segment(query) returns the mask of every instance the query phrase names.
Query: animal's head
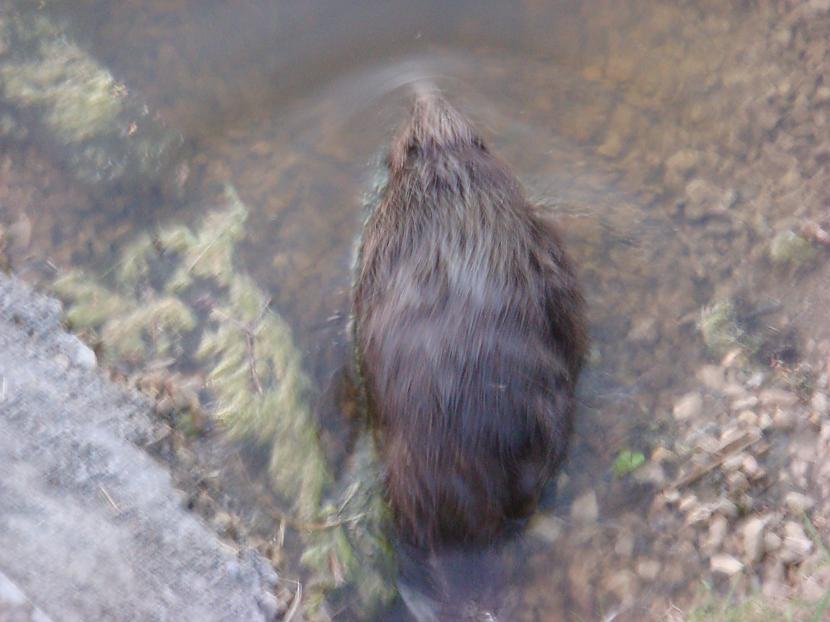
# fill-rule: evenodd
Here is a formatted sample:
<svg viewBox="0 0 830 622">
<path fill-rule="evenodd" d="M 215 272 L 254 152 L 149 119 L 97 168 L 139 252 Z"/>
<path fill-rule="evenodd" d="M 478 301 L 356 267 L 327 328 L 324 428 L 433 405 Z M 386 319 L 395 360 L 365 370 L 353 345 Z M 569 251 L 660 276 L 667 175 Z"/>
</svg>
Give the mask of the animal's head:
<svg viewBox="0 0 830 622">
<path fill-rule="evenodd" d="M 486 146 L 469 121 L 456 110 L 434 89 L 427 87 L 421 87 L 416 94 L 410 118 L 398 133 L 393 143 L 389 156 L 390 171 L 395 174 L 410 166 L 416 166 L 420 159 L 433 158 L 436 154 L 478 150 L 487 153 Z"/>
</svg>

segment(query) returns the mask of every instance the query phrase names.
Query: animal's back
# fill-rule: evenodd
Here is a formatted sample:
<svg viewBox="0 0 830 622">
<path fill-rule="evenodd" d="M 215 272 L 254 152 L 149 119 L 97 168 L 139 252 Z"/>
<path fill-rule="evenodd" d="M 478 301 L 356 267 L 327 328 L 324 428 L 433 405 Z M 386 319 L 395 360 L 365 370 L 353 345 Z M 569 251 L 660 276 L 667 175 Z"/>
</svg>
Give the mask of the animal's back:
<svg viewBox="0 0 830 622">
<path fill-rule="evenodd" d="M 380 204 L 366 225 L 355 291 L 356 338 L 372 421 L 386 473 L 386 491 L 401 537 L 421 548 L 494 539 L 509 518 L 524 516 L 533 509 L 542 486 L 564 457 L 571 426 L 574 387 L 586 344 L 581 295 L 556 231 L 526 201 L 516 180 L 501 162 L 492 156 L 464 119 L 442 101 L 432 96 L 417 102 L 413 119 L 392 150 L 388 184 Z"/>
</svg>

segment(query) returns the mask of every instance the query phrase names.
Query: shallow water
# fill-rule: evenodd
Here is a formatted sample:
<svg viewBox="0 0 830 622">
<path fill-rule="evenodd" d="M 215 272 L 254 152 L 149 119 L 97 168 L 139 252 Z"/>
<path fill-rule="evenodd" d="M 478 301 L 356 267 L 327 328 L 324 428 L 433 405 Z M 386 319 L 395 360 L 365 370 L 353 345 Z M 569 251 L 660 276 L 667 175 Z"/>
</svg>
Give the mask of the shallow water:
<svg viewBox="0 0 830 622">
<path fill-rule="evenodd" d="M 100 0 L 73 6 L 66 14 L 79 40 L 120 79 L 140 94 L 195 145 L 194 196 L 214 182 L 232 181 L 252 213 L 242 254 L 245 265 L 290 322 L 320 391 L 349 356 L 345 330 L 352 245 L 360 225 L 360 197 L 370 181 L 374 161 L 406 114 L 411 85 L 424 78 L 437 84 L 455 105 L 468 114 L 527 186 L 528 194 L 556 213 L 583 280 L 589 303 L 594 355 L 580 387 L 580 423 L 555 507 L 547 513 L 563 535 L 529 542 L 512 589 L 521 593 L 524 620 L 592 619 L 620 608 L 634 619 L 649 609 L 648 599 L 667 601 L 690 590 L 695 564 L 651 583 L 632 606 L 598 562 L 617 555 L 618 534 L 638 522 L 650 500 L 650 485 L 612 477 L 611 465 L 621 449 L 645 450 L 672 432 L 671 404 L 708 356 L 695 324 L 701 308 L 720 298 L 738 298 L 753 308 L 775 303 L 796 318 L 795 332 L 810 324 L 787 293 L 801 282 L 797 275 L 770 270 L 761 250 L 770 234 L 797 218 L 821 214 L 820 190 L 809 184 L 820 164 L 780 158 L 767 147 L 781 142 L 780 125 L 766 129 L 753 106 L 776 97 L 796 100 L 805 84 L 780 84 L 794 58 L 761 44 L 773 21 L 772 11 L 762 3 L 566 1 L 485 2 L 292 2 L 163 0 L 117 3 Z M 60 207 L 63 233 L 46 233 L 49 217 L 34 223 L 34 241 L 59 262 L 106 266 L 135 232 L 160 222 L 200 220 L 191 200 L 178 204 L 121 198 L 114 206 Z M 597 495 L 600 522 L 589 531 L 570 524 L 569 503 L 590 489 Z M 801 178 L 772 192 L 767 183 L 796 169 Z M 645 556 L 653 543 L 639 534 L 632 546 Z M 95 233 L 66 235 L 74 223 Z"/>
</svg>

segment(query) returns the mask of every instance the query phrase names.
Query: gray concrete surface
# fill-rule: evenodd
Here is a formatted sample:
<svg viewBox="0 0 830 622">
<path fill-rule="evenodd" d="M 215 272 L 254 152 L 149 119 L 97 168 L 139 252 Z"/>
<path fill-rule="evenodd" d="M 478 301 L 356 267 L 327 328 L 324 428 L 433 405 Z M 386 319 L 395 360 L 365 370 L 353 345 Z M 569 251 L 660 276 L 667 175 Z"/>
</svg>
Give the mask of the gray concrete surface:
<svg viewBox="0 0 830 622">
<path fill-rule="evenodd" d="M 149 404 L 107 381 L 96 366 L 93 351 L 60 328 L 60 303 L 37 294 L 18 281 L 0 274 L 0 622 L 35 621 L 171 620 L 199 622 L 265 620 L 273 618 L 277 603 L 271 593 L 278 578 L 270 567 L 252 552 L 236 553 L 182 506 L 182 496 L 172 487 L 170 475 L 140 447 L 160 433 L 149 414 Z"/>
</svg>

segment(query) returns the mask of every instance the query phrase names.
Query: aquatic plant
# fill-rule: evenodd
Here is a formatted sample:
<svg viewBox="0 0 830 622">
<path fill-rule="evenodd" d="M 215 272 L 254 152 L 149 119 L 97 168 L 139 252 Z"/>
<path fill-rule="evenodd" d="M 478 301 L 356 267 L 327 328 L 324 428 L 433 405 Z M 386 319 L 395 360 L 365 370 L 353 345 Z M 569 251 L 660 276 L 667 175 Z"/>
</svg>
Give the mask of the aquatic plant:
<svg viewBox="0 0 830 622">
<path fill-rule="evenodd" d="M 144 102 L 137 98 L 102 65 L 74 42 L 61 20 L 52 18 L 44 3 L 19 1 L 9 3 L 0 17 L 0 100 L 15 112 L 12 125 L 33 125 L 60 154 L 71 172 L 82 181 L 93 184 L 115 182 L 146 186 L 181 173 L 184 140 L 181 134 L 164 126 Z M 18 133 L 10 126 L 8 134 Z"/>
<path fill-rule="evenodd" d="M 612 469 L 615 477 L 621 478 L 631 473 L 636 470 L 645 463 L 645 457 L 642 452 L 625 449 L 620 452 L 614 462 Z"/>
<path fill-rule="evenodd" d="M 252 443 L 270 450 L 268 473 L 274 492 L 290 503 L 289 523 L 299 531 L 304 545 L 301 561 L 312 572 L 304 600 L 309 611 L 324 611 L 324 602 L 347 592 L 356 594 L 363 611 L 371 611 L 394 596 L 394 563 L 391 549 L 383 534 L 387 511 L 379 493 L 378 472 L 371 438 L 361 439 L 344 476 L 335 482 L 324 455 L 310 403 L 313 388 L 287 322 L 270 307 L 270 299 L 249 276 L 234 268 L 235 246 L 244 236 L 248 210 L 230 185 L 225 190 L 225 207 L 209 212 L 196 232 L 182 225 L 172 225 L 153 234 L 142 234 L 124 248 L 118 264 L 111 272 L 117 285 L 110 288 L 75 270 L 56 281 L 55 290 L 67 303 L 66 319 L 75 328 L 97 331 L 107 359 L 140 366 L 160 357 L 190 355 L 208 368 L 207 387 L 217 400 L 213 415 L 231 439 Z M 211 290 L 212 305 L 207 319 L 199 326 L 192 287 L 196 283 Z M 184 341 L 199 343 L 194 352 L 184 352 Z"/>
<path fill-rule="evenodd" d="M 705 345 L 714 355 L 719 356 L 736 347 L 741 346 L 744 338 L 744 332 L 738 323 L 735 310 L 731 300 L 721 300 L 703 309 L 698 323 L 698 327 L 702 335 Z"/>
</svg>

